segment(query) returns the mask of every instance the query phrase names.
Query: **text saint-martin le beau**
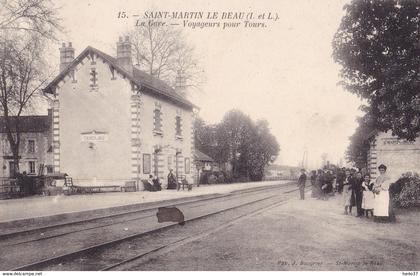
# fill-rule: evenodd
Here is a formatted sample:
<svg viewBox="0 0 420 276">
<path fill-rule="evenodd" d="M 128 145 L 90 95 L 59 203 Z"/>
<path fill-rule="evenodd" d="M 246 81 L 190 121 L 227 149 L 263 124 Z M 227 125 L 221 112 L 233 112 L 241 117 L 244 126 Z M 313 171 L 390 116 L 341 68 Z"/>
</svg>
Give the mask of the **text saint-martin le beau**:
<svg viewBox="0 0 420 276">
<path fill-rule="evenodd" d="M 245 12 L 223 12 L 219 14 L 218 12 L 202 12 L 198 11 L 186 12 L 179 12 L 157 11 L 145 11 L 144 14 L 144 19 L 204 19 L 218 19 L 220 15 L 220 19 L 245 19 Z"/>
</svg>

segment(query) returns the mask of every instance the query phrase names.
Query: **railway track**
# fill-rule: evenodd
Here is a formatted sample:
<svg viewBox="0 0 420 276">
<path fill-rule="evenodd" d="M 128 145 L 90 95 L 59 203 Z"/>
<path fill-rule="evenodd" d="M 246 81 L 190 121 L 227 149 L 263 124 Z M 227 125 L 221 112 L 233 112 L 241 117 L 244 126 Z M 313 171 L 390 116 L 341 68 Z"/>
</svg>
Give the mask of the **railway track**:
<svg viewBox="0 0 420 276">
<path fill-rule="evenodd" d="M 128 247 L 138 239 L 144 239 L 149 236 L 154 235 L 173 229 L 180 229 L 177 223 L 167 223 L 167 224 L 140 233 L 136 233 L 98 243 L 50 257 L 5 269 L 8 270 L 47 270 L 51 269 L 56 270 L 79 270 L 81 265 L 86 270 L 104 270 L 115 269 L 125 265 L 135 260 L 142 259 L 154 253 L 170 248 L 179 244 L 201 236 L 201 235 L 186 236 L 160 245 L 150 245 L 150 250 L 141 250 L 141 253 L 134 252 L 128 256 L 120 256 L 117 258 L 113 258 L 111 263 L 106 259 L 98 262 L 97 252 L 108 252 L 104 255 L 109 255 L 116 247 L 120 247 L 125 243 Z M 237 216 L 230 221 L 226 221 L 221 225 L 228 225 L 234 221 L 247 216 L 271 206 L 275 207 L 283 201 L 282 197 L 286 194 L 297 190 L 297 189 L 288 190 L 278 194 L 272 195 L 273 192 L 278 192 L 293 185 L 295 183 L 287 183 L 281 186 L 256 189 L 251 189 L 226 195 L 220 195 L 204 199 L 187 201 L 176 205 L 178 207 L 184 206 L 190 208 L 197 208 L 201 206 L 206 210 L 209 206 L 228 201 L 232 201 L 236 203 L 204 214 L 193 216 L 185 220 L 189 224 L 193 224 L 198 221 L 202 221 L 207 218 L 214 217 L 227 212 L 235 212 L 251 206 L 263 205 L 244 214 Z M 111 225 L 126 223 L 130 221 L 149 219 L 153 219 L 157 207 L 150 209 L 146 209 L 108 216 L 93 219 L 93 220 L 108 219 L 120 219 L 119 221 L 81 228 L 78 231 L 82 232 Z M 64 236 L 74 234 L 74 230 L 64 229 L 67 231 L 36 239 L 22 240 L 8 246 L 15 246 L 24 243 L 34 243 L 42 241 L 46 239 L 63 238 Z M 56 225 L 40 229 L 32 229 L 26 234 L 33 235 L 40 231 L 53 230 L 60 227 L 72 227 L 76 224 L 79 226 L 84 223 L 83 221 L 66 224 Z M 206 233 L 217 231 L 218 227 L 210 227 Z M 252 197 L 258 196 L 257 200 L 246 201 L 247 196 Z M 25 232 L 18 232 L 14 238 L 21 237 Z M 140 213 L 144 216 L 136 217 L 130 217 L 131 215 Z M 93 222 L 89 219 L 85 221 L 88 225 Z M 86 262 L 92 264 L 86 266 Z"/>
<path fill-rule="evenodd" d="M 0 233 L 0 242 L 3 240 L 9 239 L 18 235 L 25 235 L 33 233 L 39 231 L 44 231 L 53 229 L 65 226 L 75 225 L 81 223 L 92 222 L 108 218 L 113 218 L 132 213 L 136 213 L 149 210 L 155 209 L 159 207 L 172 205 L 177 204 L 186 204 L 186 203 L 202 201 L 219 197 L 226 197 L 238 193 L 246 193 L 255 191 L 260 190 L 269 189 L 273 187 L 279 185 L 275 184 L 277 185 L 273 185 L 255 188 L 250 188 L 233 192 L 229 194 L 213 194 L 201 196 L 190 198 L 183 198 L 170 200 L 166 200 L 162 202 L 158 202 L 157 204 L 153 202 L 149 203 L 151 206 L 144 208 L 141 206 L 146 204 L 135 204 L 124 206 L 119 206 L 127 208 L 127 210 L 113 212 L 109 214 L 105 215 L 93 215 L 89 218 L 85 218 L 86 216 L 68 220 L 64 222 L 53 224 L 46 222 L 47 225 L 39 226 L 41 227 L 31 227 L 28 229 L 23 229 L 23 230 L 19 228 L 20 220 L 17 221 L 19 225 L 14 228 L 20 230 L 14 230 L 2 229 L 2 233 Z M 287 183 L 284 183 L 284 185 L 290 185 L 291 181 Z M 0 228 L 2 227 L 2 223 L 0 223 Z M 29 224 L 29 221 L 24 223 Z"/>
<path fill-rule="evenodd" d="M 251 193 L 253 194 L 267 191 L 276 188 L 282 189 L 294 184 L 294 181 L 280 186 L 276 185 L 246 189 L 227 194 L 220 195 L 213 195 L 205 198 L 186 200 L 169 204 L 140 209 L 92 218 L 62 223 L 26 230 L 18 231 L 0 235 L 0 247 L 7 247 L 26 243 L 54 238 L 88 230 L 90 230 L 137 220 L 155 216 L 155 210 L 159 207 L 183 206 L 189 204 L 196 204 L 191 207 L 197 207 L 202 205 L 206 201 L 219 199 L 224 200 L 227 198 L 241 197 L 245 194 Z M 48 231 L 52 231 L 52 234 L 48 234 Z M 135 216 L 139 214 L 142 216 Z"/>
</svg>

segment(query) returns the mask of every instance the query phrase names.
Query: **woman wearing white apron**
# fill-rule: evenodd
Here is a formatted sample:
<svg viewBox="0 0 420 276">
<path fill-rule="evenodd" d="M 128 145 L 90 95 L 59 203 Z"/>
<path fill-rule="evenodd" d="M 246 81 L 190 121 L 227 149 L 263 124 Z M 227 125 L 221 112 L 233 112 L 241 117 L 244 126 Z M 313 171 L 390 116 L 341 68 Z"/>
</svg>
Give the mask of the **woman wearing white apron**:
<svg viewBox="0 0 420 276">
<path fill-rule="evenodd" d="M 375 182 L 374 189 L 375 194 L 374 207 L 374 219 L 376 222 L 385 220 L 388 221 L 390 220 L 390 201 L 389 188 L 391 184 L 391 179 L 386 173 L 387 167 L 382 164 L 378 167 L 380 174 Z"/>
<path fill-rule="evenodd" d="M 375 199 L 373 191 L 373 183 L 370 183 L 370 177 L 367 173 L 364 177 L 364 180 L 362 184 L 363 193 L 362 202 L 362 209 L 364 209 L 365 215 L 367 218 L 368 216 L 370 211 L 372 217 L 373 216 L 374 202 Z"/>
</svg>

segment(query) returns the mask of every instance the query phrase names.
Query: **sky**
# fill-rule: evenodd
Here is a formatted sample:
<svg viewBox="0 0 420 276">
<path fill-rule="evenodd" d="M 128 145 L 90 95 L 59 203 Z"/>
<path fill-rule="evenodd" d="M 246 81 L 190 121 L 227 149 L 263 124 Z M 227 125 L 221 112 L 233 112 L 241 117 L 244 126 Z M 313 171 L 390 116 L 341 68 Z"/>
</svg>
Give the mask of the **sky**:
<svg viewBox="0 0 420 276">
<path fill-rule="evenodd" d="M 53 2 L 59 8 L 59 15 L 66 30 L 59 39 L 63 42 L 72 41 L 77 55 L 89 45 L 115 56 L 115 44 L 119 35 L 134 28 L 135 14 L 143 15 L 145 11 L 191 11 L 216 12 L 220 15 L 224 12 L 252 12 L 256 15 L 270 12 L 279 16 L 277 21 L 259 20 L 267 24 L 267 28 L 247 28 L 241 27 L 228 29 L 214 28 L 195 29 L 183 28 L 188 43 L 194 47 L 205 74 L 205 83 L 201 86 L 200 91 L 193 94 L 192 101 L 200 107 L 199 116 L 209 123 L 218 123 L 226 112 L 234 108 L 241 110 L 255 120 L 264 118 L 268 120 L 272 133 L 276 136 L 281 148 L 276 164 L 297 165 L 302 161 L 304 152 L 307 151 L 309 168 L 321 166 L 321 154 L 326 153 L 330 162 L 337 163 L 344 158 L 344 154 L 349 142 L 348 137 L 352 135 L 357 125 L 355 119 L 362 114 L 358 108 L 362 101 L 338 85 L 340 67 L 333 62 L 331 41 L 344 14 L 343 7 L 347 1 L 342 0 L 326 1 L 306 0 L 292 1 L 274 0 L 270 1 L 244 0 L 216 1 L 188 0 L 179 1 L 167 0 L 118 0 L 72 1 L 58 0 Z M 52 64 L 58 68 L 60 42 L 51 46 L 49 58 Z M 120 11 L 125 11 L 129 18 L 123 19 L 116 17 Z"/>
</svg>

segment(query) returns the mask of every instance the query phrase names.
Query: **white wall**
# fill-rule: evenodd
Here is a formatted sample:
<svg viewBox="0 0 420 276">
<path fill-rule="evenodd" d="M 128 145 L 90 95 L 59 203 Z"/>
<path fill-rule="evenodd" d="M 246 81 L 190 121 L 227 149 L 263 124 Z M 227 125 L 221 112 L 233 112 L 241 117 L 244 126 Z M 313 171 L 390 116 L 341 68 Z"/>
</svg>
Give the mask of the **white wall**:
<svg viewBox="0 0 420 276">
<path fill-rule="evenodd" d="M 75 73 L 76 83 L 68 76 L 66 82 L 57 90 L 59 102 L 58 106 L 59 122 L 59 140 L 59 163 L 60 171 L 69 174 L 73 179 L 75 184 L 86 185 L 97 185 L 118 184 L 130 179 L 131 165 L 130 161 L 131 145 L 130 107 L 131 87 L 127 79 L 123 79 L 121 75 L 116 74 L 113 80 L 108 64 L 96 58 L 96 64 L 92 64 L 90 60 L 85 57 L 83 65 L 79 64 Z M 81 140 L 81 133 L 94 131 L 106 132 L 107 141 L 96 142 L 93 149 L 89 148 L 89 143 Z M 97 78 L 98 88 L 93 91 L 90 86 L 90 69 L 95 67 L 98 74 Z"/>
<path fill-rule="evenodd" d="M 175 157 L 177 150 L 181 152 L 178 156 L 178 171 L 179 175 L 185 175 L 190 183 L 193 181 L 193 176 L 195 169 L 193 162 L 192 146 L 193 140 L 192 134 L 193 122 L 193 115 L 192 111 L 178 106 L 166 100 L 160 99 L 148 94 L 142 94 L 142 105 L 140 113 L 141 123 L 140 137 L 142 142 L 140 150 L 142 153 L 151 154 L 152 158 L 152 174 L 154 174 L 154 165 L 155 159 L 153 155 L 156 147 L 161 147 L 162 149 L 157 158 L 159 167 L 158 174 L 166 185 L 167 181 L 166 177 L 171 168 L 176 172 Z M 155 108 L 160 108 L 162 115 L 162 134 L 154 133 L 154 121 L 153 117 Z M 176 117 L 178 114 L 181 118 L 182 124 L 182 133 L 181 137 L 176 137 Z M 189 158 L 190 162 L 190 172 L 186 174 L 185 167 L 185 158 Z M 143 178 L 147 178 L 148 174 L 144 174 L 142 167 L 141 174 Z M 171 163 L 167 158 L 172 158 Z"/>
<path fill-rule="evenodd" d="M 373 172 L 372 177 L 375 178 L 378 176 L 378 171 L 377 167 L 381 164 L 387 165 L 387 172 L 395 182 L 403 173 L 410 171 L 415 171 L 420 174 L 420 140 L 418 139 L 414 142 L 398 139 L 392 136 L 390 132 L 386 133 L 382 132 L 377 135 L 375 140 L 371 144 L 371 148 L 370 155 L 371 153 L 370 164 L 371 172 Z"/>
</svg>

